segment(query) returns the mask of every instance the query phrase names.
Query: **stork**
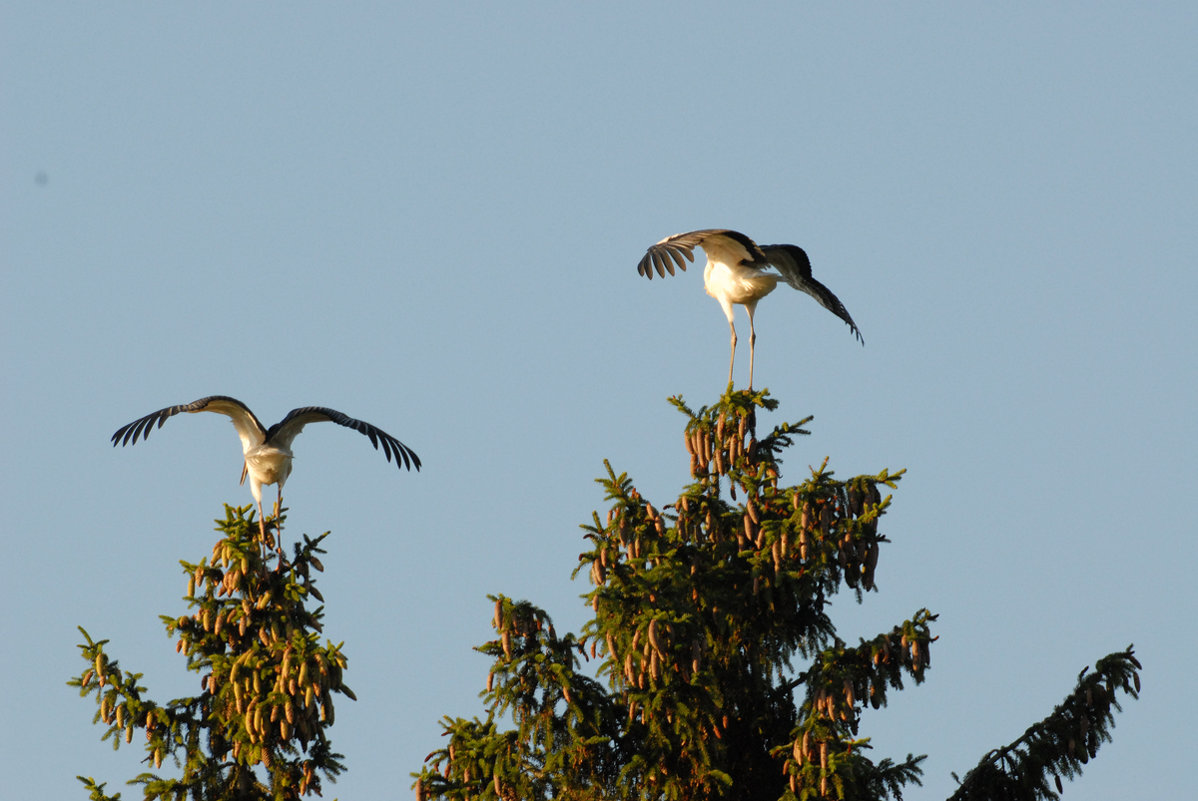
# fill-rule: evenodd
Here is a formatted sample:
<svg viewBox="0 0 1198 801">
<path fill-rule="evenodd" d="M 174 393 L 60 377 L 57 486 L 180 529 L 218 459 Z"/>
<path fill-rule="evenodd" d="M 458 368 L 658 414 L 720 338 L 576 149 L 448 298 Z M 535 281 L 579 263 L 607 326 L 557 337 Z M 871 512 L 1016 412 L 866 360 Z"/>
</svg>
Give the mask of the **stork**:
<svg viewBox="0 0 1198 801">
<path fill-rule="evenodd" d="M 728 381 L 731 386 L 736 345 L 738 340 L 734 323 L 733 304 L 741 304 L 747 309 L 750 325 L 750 368 L 749 389 L 752 389 L 756 337 L 753 322 L 757 302 L 773 291 L 780 280 L 813 297 L 816 301 L 848 324 L 851 331 L 863 345 L 863 339 L 855 323 L 839 299 L 821 283 L 813 278 L 810 260 L 802 248 L 788 244 L 759 246 L 744 234 L 728 229 L 704 229 L 669 236 L 650 247 L 638 266 L 638 273 L 652 280 L 654 270 L 662 277 L 675 274 L 675 265 L 685 272 L 688 262 L 694 262 L 693 248 L 702 248 L 708 257 L 704 272 L 704 284 L 706 293 L 718 301 L 728 321 L 731 333 L 731 350 Z"/>
<path fill-rule="evenodd" d="M 308 423 L 328 421 L 353 429 L 368 437 L 376 449 L 381 448 L 389 463 L 393 457 L 397 467 L 420 470 L 421 461 L 413 451 L 397 439 L 370 424 L 326 407 L 310 406 L 293 409 L 279 422 L 266 428 L 244 403 L 229 396 L 215 395 L 202 398 L 190 403 L 163 408 L 119 428 L 111 438 L 113 446 L 135 444 L 140 436 L 144 441 L 155 428 L 160 428 L 168 418 L 181 413 L 215 412 L 230 417 L 242 443 L 244 458 L 241 483 L 249 476 L 251 492 L 258 507 L 260 530 L 265 544 L 266 534 L 262 505 L 262 486 L 276 483 L 278 491 L 275 510 L 276 519 L 280 512 L 282 488 L 292 470 L 292 442 Z"/>
</svg>

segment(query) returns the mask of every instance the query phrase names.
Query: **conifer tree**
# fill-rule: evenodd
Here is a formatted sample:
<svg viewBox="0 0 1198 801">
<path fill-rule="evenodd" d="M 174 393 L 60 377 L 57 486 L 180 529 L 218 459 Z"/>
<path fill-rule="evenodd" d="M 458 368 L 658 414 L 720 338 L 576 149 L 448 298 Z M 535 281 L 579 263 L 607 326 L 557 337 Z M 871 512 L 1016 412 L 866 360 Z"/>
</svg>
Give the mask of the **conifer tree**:
<svg viewBox="0 0 1198 801">
<path fill-rule="evenodd" d="M 98 707 L 94 720 L 107 727 L 103 735 L 116 748 L 133 742 L 135 732 L 144 732 L 147 770 L 128 782 L 141 786 L 145 799 L 248 801 L 288 801 L 321 792 L 323 778 L 333 780 L 342 770 L 341 755 L 333 752 L 326 731 L 334 722 L 334 694 L 355 698 L 341 678 L 347 662 L 340 645 L 321 640 L 323 607 L 310 604 L 322 601 L 313 573 L 323 570 L 320 544 L 328 534 L 314 539 L 304 536 L 291 557 L 270 553 L 270 543 L 263 543 L 250 507 L 225 507 L 225 519 L 216 521 L 221 536 L 210 555 L 195 563 L 181 562 L 186 575 L 188 614 L 161 616 L 168 635 L 177 638 L 175 649 L 187 658 L 187 669 L 200 675 L 201 694 L 160 703 L 146 697 L 141 674 L 125 670 L 105 649 L 108 640 L 94 640 L 83 628 L 80 649 L 88 667 L 68 684 L 79 688 L 81 696 L 94 695 Z M 93 801 L 111 801 L 121 794 L 107 795 L 104 783 L 80 776 Z M 266 519 L 268 540 L 275 534 L 282 517 Z M 161 773 L 165 764 L 175 769 L 176 777 Z"/>
<path fill-rule="evenodd" d="M 415 782 L 416 799 L 551 799 L 753 799 L 901 799 L 905 786 L 920 782 L 922 756 L 872 758 L 870 740 L 859 731 L 862 710 L 885 706 L 890 692 L 924 680 L 931 663 L 933 612 L 918 608 L 888 630 L 852 645 L 839 638 L 827 605 L 840 591 L 872 592 L 886 537 L 878 530 L 902 471 L 837 479 L 825 461 L 795 486 L 781 483 L 782 457 L 811 418 L 757 434 L 757 412 L 778 406 L 765 392 L 729 392 L 714 406 L 693 411 L 680 399 L 670 399 L 687 418 L 684 436 L 692 481 L 674 502 L 657 507 L 608 464 L 602 483 L 610 508 L 583 527 L 588 545 L 575 572 L 586 571 L 594 588 L 584 596 L 594 615 L 579 634 L 558 635 L 547 613 L 528 602 L 493 595 L 495 639 L 477 648 L 494 661 L 485 688 L 486 719 L 444 718 L 445 746 L 430 753 Z M 990 756 L 963 780 L 959 798 L 1051 798 L 1047 776 L 1072 776 L 1106 736 L 1116 689 L 1136 695 L 1138 666 L 1130 650 L 1108 657 L 1059 711 L 1019 741 Z M 1039 794 L 1008 794 L 992 773 L 1010 776 L 1015 765 L 1024 772 L 1013 781 Z"/>
</svg>

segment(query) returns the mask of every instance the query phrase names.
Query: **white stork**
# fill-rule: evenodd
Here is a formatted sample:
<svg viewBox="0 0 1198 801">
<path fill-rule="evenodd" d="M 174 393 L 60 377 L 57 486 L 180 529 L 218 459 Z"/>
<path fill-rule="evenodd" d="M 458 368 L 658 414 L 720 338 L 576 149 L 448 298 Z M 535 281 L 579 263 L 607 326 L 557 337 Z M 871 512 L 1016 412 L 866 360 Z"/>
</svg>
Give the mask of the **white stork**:
<svg viewBox="0 0 1198 801">
<path fill-rule="evenodd" d="M 772 291 L 780 280 L 810 295 L 821 305 L 846 322 L 857 339 L 863 343 L 863 339 L 856 325 L 839 299 L 821 283 L 813 278 L 809 258 L 802 248 L 788 244 L 759 246 L 742 233 L 725 229 L 705 229 L 669 236 L 650 247 L 638 266 L 638 273 L 652 280 L 654 270 L 662 277 L 675 274 L 675 265 L 685 271 L 688 262 L 694 262 L 693 248 L 701 247 L 708 256 L 703 278 L 706 292 L 720 303 L 731 329 L 731 350 L 728 381 L 731 385 L 737 335 L 734 324 L 733 304 L 741 304 L 747 309 L 750 325 L 750 370 L 749 389 L 752 389 L 755 345 L 753 318 L 757 303 Z"/>
<path fill-rule="evenodd" d="M 232 397 L 215 395 L 199 399 L 191 403 L 164 408 L 119 428 L 111 438 L 114 446 L 136 443 L 139 437 L 147 439 L 152 430 L 163 425 L 168 418 L 180 413 L 216 412 L 230 417 L 242 443 L 244 460 L 241 483 L 249 476 L 252 493 L 258 508 L 262 538 L 266 537 L 261 498 L 263 485 L 276 484 L 278 489 L 275 514 L 280 513 L 282 488 L 292 469 L 292 441 L 308 423 L 330 421 L 355 430 L 368 437 L 377 450 L 380 446 L 389 462 L 394 454 L 395 466 L 419 470 L 421 466 L 420 458 L 403 443 L 374 426 L 327 407 L 310 406 L 293 409 L 279 422 L 266 429 L 246 405 Z"/>
</svg>

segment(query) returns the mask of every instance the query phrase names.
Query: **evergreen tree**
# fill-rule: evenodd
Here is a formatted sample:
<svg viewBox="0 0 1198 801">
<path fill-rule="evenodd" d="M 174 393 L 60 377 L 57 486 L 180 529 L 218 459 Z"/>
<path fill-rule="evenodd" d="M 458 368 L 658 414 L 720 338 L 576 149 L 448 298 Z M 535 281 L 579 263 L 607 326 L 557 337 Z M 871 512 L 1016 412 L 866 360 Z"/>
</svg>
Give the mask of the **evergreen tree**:
<svg viewBox="0 0 1198 801">
<path fill-rule="evenodd" d="M 878 529 L 902 470 L 837 480 L 825 462 L 798 485 L 781 485 L 781 458 L 811 418 L 757 436 L 756 412 L 778 406 L 765 392 L 729 392 L 713 407 L 692 411 L 679 398 L 671 401 L 687 418 L 684 437 L 693 481 L 674 502 L 658 508 L 606 463 L 607 515 L 583 527 L 589 550 L 580 555 L 579 571 L 588 571 L 594 588 L 585 597 L 594 614 L 580 634 L 559 636 L 545 612 L 530 603 L 496 595 L 493 622 L 498 637 L 477 649 L 494 660 L 484 693 L 487 719 L 444 718 L 445 747 L 431 752 L 415 780 L 416 797 L 423 799 L 679 799 L 901 799 L 904 787 L 920 781 L 922 756 L 874 759 L 859 726 L 862 709 L 884 707 L 889 692 L 923 680 L 930 665 L 934 613 L 920 608 L 886 631 L 852 645 L 840 639 L 826 609 L 839 591 L 872 592 L 882 544 L 890 542 Z M 1047 776 L 1073 776 L 1107 734 L 1116 689 L 1136 695 L 1138 666 L 1130 650 L 1105 658 L 1059 711 L 1011 746 L 989 755 L 963 782 L 958 798 L 1051 798 Z M 598 662 L 593 677 L 583 670 L 588 657 Z"/>
<path fill-rule="evenodd" d="M 320 544 L 327 534 L 314 539 L 305 536 L 289 559 L 281 552 L 270 557 L 249 507 L 225 507 L 226 519 L 215 521 L 222 535 L 209 557 L 196 564 L 182 562 L 188 585 L 185 599 L 191 614 L 161 617 L 169 636 L 177 638 L 176 650 L 187 657 L 187 669 L 202 675 L 200 695 L 160 703 L 146 698 L 141 674 L 125 670 L 105 651 L 106 640 L 94 640 L 81 628 L 85 642 L 79 645 L 88 668 L 70 683 L 85 697 L 94 694 L 98 708 L 94 720 L 108 726 L 102 738 L 111 740 L 114 748 L 132 743 L 135 730 L 145 731 L 145 762 L 158 772 L 167 761 L 182 771 L 177 779 L 148 771 L 128 782 L 141 785 L 145 799 L 248 801 L 287 801 L 322 791 L 322 778 L 334 779 L 342 770 L 341 755 L 333 752 L 326 731 L 334 722 L 333 694 L 355 698 L 341 678 L 347 662 L 340 645 L 320 642 L 322 607 L 309 608 L 310 599 L 323 601 L 312 574 L 322 570 Z M 94 801 L 111 801 L 121 796 L 105 794 L 105 784 L 80 776 Z M 268 540 L 277 529 L 282 517 L 266 520 Z"/>
</svg>

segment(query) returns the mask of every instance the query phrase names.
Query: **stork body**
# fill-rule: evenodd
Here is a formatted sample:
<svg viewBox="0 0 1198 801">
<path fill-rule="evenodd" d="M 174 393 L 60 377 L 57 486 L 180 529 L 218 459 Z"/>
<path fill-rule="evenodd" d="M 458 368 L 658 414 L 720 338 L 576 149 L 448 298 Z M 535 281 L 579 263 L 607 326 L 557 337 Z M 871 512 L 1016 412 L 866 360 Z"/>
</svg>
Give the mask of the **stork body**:
<svg viewBox="0 0 1198 801">
<path fill-rule="evenodd" d="M 258 508 L 261 533 L 265 540 L 265 526 L 262 505 L 262 486 L 277 485 L 276 517 L 281 509 L 281 494 L 283 486 L 292 471 L 293 454 L 291 447 L 293 440 L 308 423 L 330 421 L 358 431 L 369 438 L 376 449 L 381 448 L 389 462 L 393 456 L 397 467 L 420 470 L 420 458 L 403 443 L 374 426 L 329 408 L 312 406 L 293 409 L 279 422 L 266 428 L 245 404 L 234 398 L 218 395 L 202 398 L 191 403 L 167 407 L 140 418 L 118 429 L 111 438 L 114 446 L 137 443 L 138 438 L 147 439 L 150 433 L 171 417 L 180 413 L 215 412 L 230 417 L 242 443 L 244 461 L 241 482 L 249 478 L 251 492 Z"/>
<path fill-rule="evenodd" d="M 863 343 L 859 330 L 844 306 L 834 294 L 811 276 L 811 264 L 804 250 L 794 245 L 759 246 L 744 234 L 726 229 L 705 229 L 669 236 L 650 247 L 638 266 L 638 272 L 651 280 L 655 271 L 660 276 L 675 274 L 675 267 L 685 271 L 688 262 L 694 262 L 694 247 L 702 247 L 708 259 L 703 273 L 706 293 L 718 301 L 729 324 L 731 338 L 728 382 L 732 383 L 737 336 L 734 321 L 734 305 L 744 305 L 750 321 L 750 371 L 749 388 L 752 389 L 755 357 L 755 340 L 754 315 L 758 302 L 774 290 L 780 280 L 806 293 L 849 325 L 852 333 Z"/>
</svg>

